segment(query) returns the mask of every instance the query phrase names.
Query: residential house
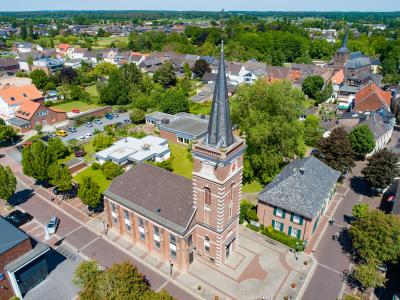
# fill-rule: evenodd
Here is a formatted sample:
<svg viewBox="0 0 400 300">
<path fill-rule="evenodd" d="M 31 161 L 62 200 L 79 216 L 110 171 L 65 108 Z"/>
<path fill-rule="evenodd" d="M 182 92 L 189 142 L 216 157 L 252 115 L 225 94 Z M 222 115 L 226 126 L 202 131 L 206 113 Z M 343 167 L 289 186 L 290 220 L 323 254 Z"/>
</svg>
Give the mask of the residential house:
<svg viewBox="0 0 400 300">
<path fill-rule="evenodd" d="M 89 50 L 85 48 L 73 48 L 73 52 L 67 55 L 71 59 L 84 59 L 84 54 Z"/>
<path fill-rule="evenodd" d="M 6 84 L 0 88 L 0 118 L 6 121 L 14 117 L 17 110 L 19 109 L 20 105 L 27 101 L 38 102 L 43 102 L 44 98 L 41 92 L 32 84 L 17 86 Z"/>
<path fill-rule="evenodd" d="M 88 51 L 84 53 L 83 58 L 85 61 L 93 65 L 95 65 L 100 61 L 98 60 L 102 58 L 101 53 L 100 53 L 93 51 Z"/>
<path fill-rule="evenodd" d="M 33 63 L 33 61 L 41 59 L 46 57 L 48 56 L 43 53 L 38 51 L 33 51 L 25 53 L 20 53 L 17 59 L 19 65 L 19 69 L 27 73 L 28 73 L 31 71 L 31 67 Z"/>
<path fill-rule="evenodd" d="M 19 53 L 27 53 L 32 51 L 34 45 L 32 43 L 22 42 L 15 42 L 13 48 Z"/>
<path fill-rule="evenodd" d="M 71 68 L 76 69 L 81 67 L 81 62 L 82 64 L 83 59 L 69 59 L 64 62 L 64 66 L 66 67 L 70 67 Z"/>
<path fill-rule="evenodd" d="M 116 142 L 110 147 L 94 154 L 96 161 L 102 164 L 107 161 L 111 161 L 118 164 L 122 165 L 130 163 L 138 164 L 147 161 L 162 162 L 170 157 L 170 152 L 167 140 L 156 136 L 146 136 L 146 137 L 139 139 L 131 137 L 124 138 Z"/>
<path fill-rule="evenodd" d="M 139 68 L 144 72 L 149 73 L 154 73 L 156 68 L 158 69 L 159 68 L 162 66 L 162 61 L 158 58 L 149 58 L 149 56 L 143 60 L 139 65 Z"/>
<path fill-rule="evenodd" d="M 62 43 L 58 45 L 56 49 L 56 52 L 59 56 L 64 57 L 68 54 L 69 49 L 72 48 L 69 44 L 65 43 Z"/>
<path fill-rule="evenodd" d="M 179 176 L 168 171 L 148 164 L 139 164 L 113 180 L 111 184 L 104 194 L 104 201 L 107 223 L 111 230 L 121 236 L 125 236 L 134 246 L 139 245 L 146 247 L 147 251 L 153 254 L 170 267 L 172 272 L 176 269 L 185 269 L 196 259 L 220 266 L 235 251 L 238 241 L 238 234 L 243 165 L 244 141 L 233 135 L 227 99 L 225 69 L 223 52 L 221 52 L 219 75 L 215 88 L 213 103 L 214 108 L 209 120 L 207 133 L 204 138 L 193 143 L 192 153 L 193 157 L 193 169 L 192 180 Z"/>
<path fill-rule="evenodd" d="M 244 82 L 245 82 L 245 75 L 249 73 L 248 72 L 243 64 L 234 62 L 236 63 L 229 63 L 227 64 L 228 78 L 229 82 L 234 85 L 238 85 L 243 83 Z M 247 82 L 245 83 L 250 83 L 251 82 Z"/>
<path fill-rule="evenodd" d="M 140 63 L 148 56 L 145 54 L 143 54 L 139 52 L 132 52 L 129 58 L 129 62 L 134 63 L 138 66 L 140 65 Z"/>
<path fill-rule="evenodd" d="M 45 57 L 47 58 L 42 58 L 38 60 L 33 61 L 33 64 L 31 68 L 33 70 L 38 70 L 36 69 L 44 70 L 48 75 L 53 74 L 60 70 L 64 67 L 64 60 L 61 58 L 49 58 Z"/>
<path fill-rule="evenodd" d="M 354 106 L 353 110 L 359 112 L 369 112 L 378 110 L 380 108 L 385 108 L 386 110 L 390 110 L 391 100 L 392 96 L 390 91 L 384 91 L 380 88 L 374 83 L 370 83 L 358 91 L 355 95 L 354 102 Z"/>
<path fill-rule="evenodd" d="M 0 58 L 0 76 L 11 76 L 16 74 L 20 69 L 18 62 L 18 61 L 13 58 Z"/>
<path fill-rule="evenodd" d="M 27 292 L 45 280 L 49 273 L 50 253 L 50 246 L 33 240 L 25 233 L 0 216 L 0 230 L 2 234 L 0 236 L 0 276 L 1 286 L 0 299 L 11 299 L 13 295 L 22 300 Z"/>
<path fill-rule="evenodd" d="M 320 220 L 324 215 L 330 204 L 335 190 L 336 183 L 340 176 L 340 172 L 333 169 L 326 165 L 315 157 L 311 156 L 309 157 L 295 160 L 286 165 L 277 177 L 263 189 L 257 197 L 258 202 L 257 211 L 257 215 L 260 223 L 267 227 L 271 226 L 276 230 L 303 241 L 309 241 L 317 228 Z"/>
</svg>

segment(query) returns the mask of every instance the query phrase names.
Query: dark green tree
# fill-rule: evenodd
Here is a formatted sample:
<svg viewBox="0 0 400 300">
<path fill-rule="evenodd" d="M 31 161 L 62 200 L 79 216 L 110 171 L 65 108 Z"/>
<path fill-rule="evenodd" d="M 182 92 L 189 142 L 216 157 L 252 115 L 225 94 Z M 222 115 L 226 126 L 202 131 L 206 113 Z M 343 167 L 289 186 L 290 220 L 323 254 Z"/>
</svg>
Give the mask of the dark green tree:
<svg viewBox="0 0 400 300">
<path fill-rule="evenodd" d="M 9 166 L 4 167 L 4 166 L 0 164 L 0 183 L 1 181 L 0 188 L 0 198 L 6 201 L 8 201 L 15 192 L 16 190 L 16 185 L 17 183 L 16 178 Z"/>
<path fill-rule="evenodd" d="M 383 189 L 390 185 L 393 181 L 395 177 L 397 177 L 399 173 L 399 169 L 397 165 L 398 161 L 398 156 L 385 148 L 373 154 L 368 160 L 368 164 L 362 171 L 365 180 L 371 187 L 379 189 Z"/>
<path fill-rule="evenodd" d="M 352 214 L 355 219 L 359 219 L 365 217 L 368 212 L 369 208 L 369 205 L 365 203 L 357 203 L 357 204 L 353 206 L 352 210 Z"/>
<path fill-rule="evenodd" d="M 123 174 L 124 170 L 121 166 L 115 163 L 110 161 L 106 161 L 101 167 L 103 174 L 108 180 L 112 180 L 116 177 L 122 174 Z"/>
<path fill-rule="evenodd" d="M 356 127 L 350 132 L 349 137 L 353 150 L 355 154 L 358 158 L 364 158 L 366 154 L 370 153 L 375 147 L 375 140 L 373 135 L 368 126 L 369 125 L 361 125 Z"/>
<path fill-rule="evenodd" d="M 163 112 L 171 114 L 175 114 L 181 112 L 187 112 L 189 109 L 189 103 L 188 99 L 183 91 L 179 89 L 168 89 L 164 94 L 161 100 L 160 104 L 160 108 Z"/>
<path fill-rule="evenodd" d="M 339 171 L 343 174 L 351 169 L 354 165 L 354 156 L 350 141 L 347 133 L 342 126 L 337 128 L 333 129 L 329 137 L 323 139 L 319 142 L 317 147 L 320 151 L 317 156 L 326 164 L 334 169 Z"/>
<path fill-rule="evenodd" d="M 37 180 L 42 180 L 46 181 L 49 180 L 48 170 L 51 165 L 54 161 L 53 155 L 49 153 L 46 146 L 43 142 L 39 141 L 35 141 L 31 145 L 24 148 L 22 152 L 22 161 L 23 173 L 36 179 Z"/>
<path fill-rule="evenodd" d="M 384 286 L 386 281 L 384 274 L 380 273 L 378 269 L 378 264 L 369 262 L 364 264 L 359 264 L 354 267 L 352 273 L 352 277 L 358 281 L 362 289 L 373 288 Z"/>
<path fill-rule="evenodd" d="M 324 82 L 323 78 L 319 75 L 314 75 L 306 78 L 303 82 L 302 87 L 302 91 L 310 98 L 318 100 L 317 98 L 319 97 L 320 93 L 324 86 Z"/>
<path fill-rule="evenodd" d="M 48 84 L 49 80 L 49 78 L 45 72 L 46 71 L 40 70 L 42 69 L 38 69 L 33 71 L 29 75 L 32 80 L 32 83 L 39 89 L 44 89 L 47 84 Z"/>
<path fill-rule="evenodd" d="M 16 131 L 12 126 L 6 125 L 2 119 L 0 119 L 0 144 L 2 143 L 6 143 L 17 138 L 17 133 Z"/>
<path fill-rule="evenodd" d="M 83 177 L 82 181 L 79 185 L 78 191 L 78 195 L 83 203 L 88 206 L 93 208 L 98 206 L 101 203 L 102 199 L 102 194 L 99 185 L 90 177 L 86 176 L 84 177 Z"/>
<path fill-rule="evenodd" d="M 109 147 L 113 144 L 113 137 L 109 135 L 103 134 L 98 134 L 94 137 L 93 141 L 93 145 L 95 149 L 95 151 L 99 151 Z"/>
<path fill-rule="evenodd" d="M 135 124 L 139 124 L 143 122 L 144 122 L 145 118 L 145 111 L 142 110 L 138 108 L 133 108 L 130 112 L 130 120 Z"/>
<path fill-rule="evenodd" d="M 211 71 L 211 69 L 209 65 L 205 60 L 201 59 L 200 59 L 196 61 L 194 66 L 193 66 L 192 70 L 196 77 L 202 78 L 204 75 L 206 73 Z"/>
<path fill-rule="evenodd" d="M 174 71 L 173 66 L 171 62 L 167 61 L 168 62 L 164 62 L 160 69 L 158 70 L 159 72 L 157 80 L 158 84 L 159 83 L 165 88 L 172 87 L 170 86 L 175 86 L 177 79 L 176 80 L 176 75 Z"/>
<path fill-rule="evenodd" d="M 57 186 L 61 192 L 66 192 L 72 189 L 72 177 L 68 169 L 65 165 L 58 163 L 53 163 L 50 167 L 48 171 L 50 179 L 50 183 L 55 186 Z"/>
<path fill-rule="evenodd" d="M 304 140 L 306 145 L 312 146 L 316 146 L 317 144 L 321 139 L 323 134 L 323 130 L 319 125 L 320 118 L 314 115 L 308 115 L 305 120 L 304 123 Z"/>
<path fill-rule="evenodd" d="M 47 150 L 50 156 L 51 155 L 52 156 L 52 160 L 54 161 L 64 158 L 70 154 L 70 152 L 67 146 L 62 142 L 60 138 L 56 137 L 54 138 L 53 138 L 48 141 Z"/>
</svg>

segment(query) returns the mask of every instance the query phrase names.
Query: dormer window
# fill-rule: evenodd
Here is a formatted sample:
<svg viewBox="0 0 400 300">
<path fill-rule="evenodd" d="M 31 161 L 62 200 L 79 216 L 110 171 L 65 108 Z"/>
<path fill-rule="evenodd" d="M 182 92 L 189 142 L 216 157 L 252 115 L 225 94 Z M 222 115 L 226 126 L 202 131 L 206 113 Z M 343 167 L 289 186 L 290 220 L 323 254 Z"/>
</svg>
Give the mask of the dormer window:
<svg viewBox="0 0 400 300">
<path fill-rule="evenodd" d="M 13 101 L 15 101 L 15 97 L 11 97 L 9 98 Z"/>
<path fill-rule="evenodd" d="M 24 98 L 25 97 L 28 97 L 26 93 L 23 93 Z"/>
</svg>

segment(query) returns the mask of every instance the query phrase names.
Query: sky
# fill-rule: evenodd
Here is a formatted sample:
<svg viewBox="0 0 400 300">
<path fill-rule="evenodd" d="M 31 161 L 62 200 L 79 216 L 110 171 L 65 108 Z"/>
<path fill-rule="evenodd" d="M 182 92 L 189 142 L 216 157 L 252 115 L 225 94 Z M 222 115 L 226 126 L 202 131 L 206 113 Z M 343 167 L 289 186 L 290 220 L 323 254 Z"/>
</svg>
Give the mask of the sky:
<svg viewBox="0 0 400 300">
<path fill-rule="evenodd" d="M 141 0 L 11 0 L 0 0 L 0 11 L 23 11 L 46 10 L 190 10 L 215 11 L 223 9 L 230 10 L 274 11 L 400 11 L 400 0 L 336 0 L 332 1 L 316 0 L 149 0 L 145 1 Z"/>
</svg>

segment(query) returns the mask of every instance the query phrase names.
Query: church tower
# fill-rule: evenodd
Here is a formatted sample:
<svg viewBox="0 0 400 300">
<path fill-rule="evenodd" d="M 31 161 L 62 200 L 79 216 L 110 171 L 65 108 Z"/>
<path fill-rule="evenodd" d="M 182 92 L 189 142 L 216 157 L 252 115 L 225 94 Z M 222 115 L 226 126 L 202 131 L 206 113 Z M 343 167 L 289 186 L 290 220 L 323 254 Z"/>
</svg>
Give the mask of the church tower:
<svg viewBox="0 0 400 300">
<path fill-rule="evenodd" d="M 347 31 L 344 36 L 341 48 L 338 49 L 333 60 L 334 70 L 337 71 L 344 68 L 344 67 L 349 59 L 350 55 L 350 51 L 347 47 L 348 35 Z"/>
<path fill-rule="evenodd" d="M 194 205 L 196 209 L 196 251 L 199 256 L 208 261 L 219 265 L 228 258 L 237 246 L 237 242 L 242 184 L 243 162 L 243 155 L 245 148 L 245 141 L 233 134 L 230 115 L 225 68 L 223 44 L 222 45 L 218 71 L 207 134 L 202 140 L 193 142 L 192 151 L 194 163 L 193 176 L 193 191 Z"/>
</svg>

